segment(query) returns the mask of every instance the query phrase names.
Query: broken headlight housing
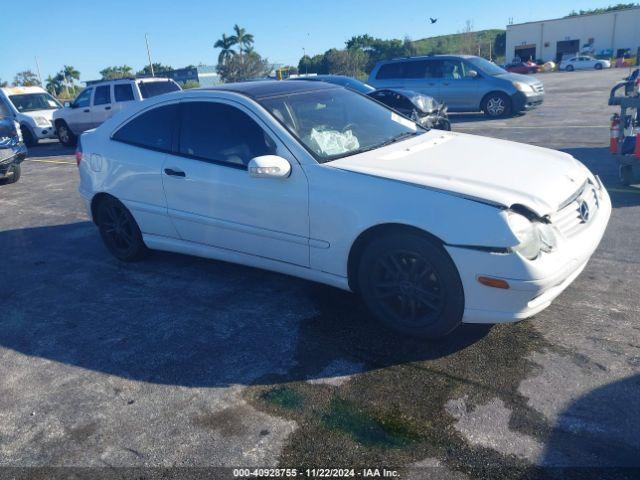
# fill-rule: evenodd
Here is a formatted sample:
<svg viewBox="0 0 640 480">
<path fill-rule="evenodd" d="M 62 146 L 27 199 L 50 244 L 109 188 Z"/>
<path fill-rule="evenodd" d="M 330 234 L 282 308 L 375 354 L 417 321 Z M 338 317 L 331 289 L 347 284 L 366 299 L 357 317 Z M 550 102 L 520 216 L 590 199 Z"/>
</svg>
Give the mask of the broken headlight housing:
<svg viewBox="0 0 640 480">
<path fill-rule="evenodd" d="M 530 260 L 536 259 L 541 252 L 552 252 L 557 246 L 558 236 L 556 228 L 553 225 L 535 220 L 532 220 L 521 214 L 511 210 L 507 212 L 507 221 L 512 232 L 520 243 L 510 249 L 519 253 L 526 258 Z"/>
</svg>

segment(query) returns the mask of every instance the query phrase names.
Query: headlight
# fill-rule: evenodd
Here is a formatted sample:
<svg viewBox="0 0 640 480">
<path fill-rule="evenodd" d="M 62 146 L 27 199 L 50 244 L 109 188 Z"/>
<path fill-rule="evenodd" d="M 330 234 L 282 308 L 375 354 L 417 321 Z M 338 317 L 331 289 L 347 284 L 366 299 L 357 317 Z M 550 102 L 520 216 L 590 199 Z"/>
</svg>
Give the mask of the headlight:
<svg viewBox="0 0 640 480">
<path fill-rule="evenodd" d="M 555 227 L 551 225 L 535 221 L 531 221 L 522 215 L 510 210 L 507 214 L 507 220 L 512 231 L 520 243 L 511 249 L 517 252 L 526 258 L 532 260 L 538 257 L 541 252 L 552 252 L 557 246 L 557 235 Z"/>
<path fill-rule="evenodd" d="M 515 81 L 514 80 L 513 85 L 518 91 L 525 93 L 534 93 L 535 91 L 532 86 L 526 83 Z"/>
<path fill-rule="evenodd" d="M 34 117 L 34 119 L 36 123 L 36 125 L 42 127 L 51 125 L 50 124 L 50 122 L 45 117 L 39 116 L 38 117 Z"/>
</svg>

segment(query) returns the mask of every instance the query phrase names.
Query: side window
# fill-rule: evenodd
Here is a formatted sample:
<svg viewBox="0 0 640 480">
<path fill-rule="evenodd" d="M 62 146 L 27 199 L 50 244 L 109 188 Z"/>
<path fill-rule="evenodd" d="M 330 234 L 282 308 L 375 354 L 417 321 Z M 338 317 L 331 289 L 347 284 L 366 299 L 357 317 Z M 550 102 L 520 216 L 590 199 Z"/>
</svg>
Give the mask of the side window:
<svg viewBox="0 0 640 480">
<path fill-rule="evenodd" d="M 90 101 L 93 88 L 91 87 L 84 90 L 78 95 L 74 101 L 74 106 L 80 108 L 87 107 L 90 105 Z"/>
<path fill-rule="evenodd" d="M 462 64 L 459 60 L 444 60 L 442 63 L 442 78 L 450 80 L 458 80 L 464 78 L 464 72 Z"/>
<path fill-rule="evenodd" d="M 258 124 L 246 114 L 237 108 L 222 103 L 204 102 L 184 102 L 181 107 L 180 146 L 180 153 L 186 156 L 242 168 L 246 168 L 250 159 L 257 156 L 275 153 L 275 144 Z"/>
<path fill-rule="evenodd" d="M 401 62 L 391 63 L 382 65 L 378 71 L 375 79 L 395 79 L 402 78 L 402 70 L 403 70 Z"/>
<path fill-rule="evenodd" d="M 418 79 L 427 77 L 428 62 L 426 61 L 411 61 L 404 64 L 403 78 L 414 79 Z"/>
<path fill-rule="evenodd" d="M 132 85 L 128 83 L 124 84 L 114 84 L 114 94 L 115 102 L 125 102 L 134 100 L 134 97 Z"/>
<path fill-rule="evenodd" d="M 118 130 L 112 137 L 114 140 L 145 148 L 170 152 L 172 145 L 172 136 L 177 119 L 178 104 L 173 104 L 154 108 L 132 119 Z"/>
<path fill-rule="evenodd" d="M 94 97 L 94 105 L 102 105 L 111 103 L 110 92 L 111 86 L 109 85 L 97 86 Z"/>
<path fill-rule="evenodd" d="M 0 101 L 0 119 L 8 118 L 11 116 L 11 112 L 7 106 L 1 98 Z"/>
</svg>

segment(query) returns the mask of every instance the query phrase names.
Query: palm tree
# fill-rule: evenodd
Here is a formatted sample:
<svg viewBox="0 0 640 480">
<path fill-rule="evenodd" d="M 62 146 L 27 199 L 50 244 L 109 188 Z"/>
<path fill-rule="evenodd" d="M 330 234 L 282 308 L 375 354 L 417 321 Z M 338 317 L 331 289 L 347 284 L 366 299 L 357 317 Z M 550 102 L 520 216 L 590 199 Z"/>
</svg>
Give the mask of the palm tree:
<svg viewBox="0 0 640 480">
<path fill-rule="evenodd" d="M 80 76 L 80 72 L 76 70 L 73 66 L 68 65 L 64 65 L 60 73 L 64 80 L 64 84 L 66 89 L 67 97 L 69 94 L 69 85 L 73 85 L 75 80 L 79 80 Z"/>
<path fill-rule="evenodd" d="M 58 95 L 61 87 L 61 76 L 57 75 L 53 77 L 50 75 L 46 78 L 46 82 L 45 85 L 47 90 L 51 93 L 56 96 Z"/>
<path fill-rule="evenodd" d="M 236 53 L 232 48 L 236 43 L 233 37 L 229 37 L 225 34 L 222 34 L 222 38 L 216 41 L 213 48 L 220 48 L 221 50 L 218 57 L 218 63 L 222 64 L 224 63 L 236 54 Z"/>
<path fill-rule="evenodd" d="M 254 42 L 254 35 L 247 33 L 245 29 L 240 27 L 236 24 L 234 28 L 235 35 L 233 35 L 229 38 L 233 39 L 234 43 L 238 45 L 240 55 L 242 55 L 243 51 L 246 51 L 251 48 Z"/>
</svg>

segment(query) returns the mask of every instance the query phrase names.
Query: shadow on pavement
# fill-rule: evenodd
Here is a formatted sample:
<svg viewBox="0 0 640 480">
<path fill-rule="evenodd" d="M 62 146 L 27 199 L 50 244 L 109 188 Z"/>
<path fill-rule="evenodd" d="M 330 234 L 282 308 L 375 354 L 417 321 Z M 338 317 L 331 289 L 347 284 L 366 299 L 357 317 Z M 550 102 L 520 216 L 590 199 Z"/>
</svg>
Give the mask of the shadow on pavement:
<svg viewBox="0 0 640 480">
<path fill-rule="evenodd" d="M 28 158 L 35 159 L 42 159 L 51 157 L 66 156 L 73 156 L 75 151 L 75 147 L 67 147 L 56 141 L 41 141 L 38 145 L 29 147 L 28 150 Z M 75 159 L 71 159 L 68 161 L 72 161 Z"/>
<path fill-rule="evenodd" d="M 0 232 L 0 250 L 12 253 L 3 260 L 3 268 L 0 272 L 0 302 L 3 306 L 0 318 L 0 345 L 23 354 L 134 380 L 187 386 L 208 387 L 301 380 L 327 376 L 326 368 L 330 367 L 330 376 L 341 376 L 401 363 L 439 358 L 465 348 L 483 338 L 490 329 L 486 327 L 464 326 L 447 339 L 432 343 L 399 337 L 377 325 L 352 294 L 285 276 L 230 264 L 175 254 L 155 253 L 144 262 L 125 264 L 113 259 L 104 248 L 93 223 L 78 223 Z"/>
<path fill-rule="evenodd" d="M 606 467 L 635 468 L 634 475 L 640 474 L 640 402 L 640 375 L 636 375 L 609 384 L 592 391 L 571 403 L 559 416 L 555 426 L 548 440 L 542 464 L 550 467 L 567 465 L 573 467 Z M 599 478 L 622 478 L 617 476 L 612 476 L 614 472 L 601 471 Z M 586 470 L 581 478 L 592 478 Z"/>
</svg>

